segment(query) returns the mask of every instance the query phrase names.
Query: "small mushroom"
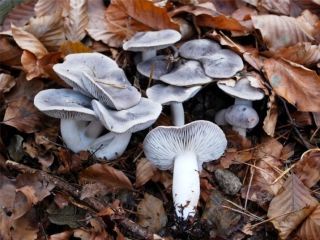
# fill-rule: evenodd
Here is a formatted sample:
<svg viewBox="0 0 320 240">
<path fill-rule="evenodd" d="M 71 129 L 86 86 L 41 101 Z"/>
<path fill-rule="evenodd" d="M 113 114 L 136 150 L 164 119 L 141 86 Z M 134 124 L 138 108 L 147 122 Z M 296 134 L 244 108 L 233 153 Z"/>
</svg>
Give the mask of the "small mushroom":
<svg viewBox="0 0 320 240">
<path fill-rule="evenodd" d="M 181 38 L 181 34 L 175 30 L 169 29 L 163 29 L 165 30 L 154 31 L 142 32 L 138 32 L 129 40 L 123 44 L 123 49 L 129 51 L 142 52 L 142 61 L 148 60 L 156 55 L 157 50 L 163 49 L 168 47 L 179 41 Z"/>
<path fill-rule="evenodd" d="M 228 123 L 225 118 L 225 114 L 227 110 L 228 109 L 223 109 L 219 110 L 215 115 L 215 117 L 214 121 L 217 125 L 221 126 L 228 125 Z"/>
<path fill-rule="evenodd" d="M 202 57 L 209 56 L 221 49 L 221 47 L 217 42 L 207 39 L 194 39 L 196 40 L 191 40 L 186 42 L 180 46 L 179 51 L 180 56 L 184 58 L 196 60 L 200 59 Z"/>
<path fill-rule="evenodd" d="M 52 117 L 61 119 L 60 124 L 60 130 L 63 139 L 68 148 L 75 152 L 78 152 L 87 148 L 102 132 L 104 128 L 99 121 L 97 121 L 96 115 L 91 107 L 91 99 L 78 92 L 68 89 L 49 89 L 38 92 L 34 99 L 34 105 L 41 111 L 47 115 Z"/>
<path fill-rule="evenodd" d="M 152 101 L 157 102 L 163 105 L 170 105 L 171 109 L 172 119 L 174 126 L 181 126 L 185 124 L 183 102 L 191 98 L 199 92 L 202 86 L 195 86 L 187 88 L 161 84 L 157 84 L 147 89 L 146 94 Z"/>
<path fill-rule="evenodd" d="M 173 168 L 173 184 L 172 189 L 173 199 L 177 216 L 185 220 L 195 215 L 196 209 L 200 194 L 200 184 L 199 173 L 202 167 L 202 163 L 218 159 L 224 152 L 227 145 L 227 141 L 224 133 L 217 125 L 211 122 L 200 120 L 181 126 L 161 126 L 154 129 L 148 133 L 143 143 L 144 152 L 148 160 L 157 167 L 162 170 L 168 170 Z"/>
<path fill-rule="evenodd" d="M 172 67 L 172 64 L 168 60 L 166 56 L 160 55 L 159 55 L 137 64 L 137 69 L 139 73 L 148 78 L 152 77 L 151 78 L 159 81 L 161 76 L 166 74 L 171 71 Z"/>
<path fill-rule="evenodd" d="M 242 70 L 244 66 L 243 62 L 240 56 L 228 49 L 221 49 L 210 55 L 208 55 L 204 57 L 199 58 L 199 60 L 202 64 L 204 68 L 205 74 L 213 78 L 228 78 L 232 77 L 238 72 Z"/>
<path fill-rule="evenodd" d="M 184 60 L 180 62 L 177 67 L 167 74 L 161 76 L 160 79 L 161 81 L 171 85 L 178 86 L 182 86 L 203 85 L 212 82 L 212 79 L 205 74 L 203 69 L 198 61 L 189 60 L 187 61 Z"/>
<path fill-rule="evenodd" d="M 263 91 L 258 88 L 253 87 L 251 86 L 249 77 L 244 77 L 237 81 L 234 86 L 230 86 L 224 83 L 226 82 L 220 80 L 217 84 L 218 87 L 226 93 L 231 96 L 235 98 L 235 105 L 242 104 L 240 105 L 252 106 L 252 101 L 259 100 L 261 100 L 264 96 L 264 95 Z"/>
<path fill-rule="evenodd" d="M 254 127 L 258 124 L 259 120 L 259 117 L 256 111 L 252 107 L 244 105 L 233 105 L 228 108 L 227 109 L 225 113 L 225 120 L 231 125 L 232 125 L 233 130 L 234 130 L 239 133 L 240 136 L 246 137 L 246 129 L 250 129 Z"/>
</svg>

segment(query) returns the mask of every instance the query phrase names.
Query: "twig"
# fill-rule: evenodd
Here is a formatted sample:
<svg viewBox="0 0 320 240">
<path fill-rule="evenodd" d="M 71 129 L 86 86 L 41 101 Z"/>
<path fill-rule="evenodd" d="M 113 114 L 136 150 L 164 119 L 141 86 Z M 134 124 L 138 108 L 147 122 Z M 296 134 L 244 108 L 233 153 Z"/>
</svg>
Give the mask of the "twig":
<svg viewBox="0 0 320 240">
<path fill-rule="evenodd" d="M 71 185 L 65 180 L 41 170 L 31 168 L 25 165 L 9 160 L 6 161 L 6 166 L 11 169 L 15 170 L 22 173 L 38 174 L 42 179 L 54 184 L 57 188 L 69 194 L 81 202 L 83 202 L 90 207 L 93 213 L 96 213 L 107 207 L 105 203 L 100 202 L 98 199 L 92 198 L 87 198 L 80 201 L 81 193 L 80 189 L 76 187 Z M 119 224 L 123 228 L 127 231 L 131 233 L 135 238 L 140 239 L 153 239 L 153 235 L 144 228 L 132 221 L 128 219 L 123 216 L 117 216 L 110 218 Z"/>
</svg>

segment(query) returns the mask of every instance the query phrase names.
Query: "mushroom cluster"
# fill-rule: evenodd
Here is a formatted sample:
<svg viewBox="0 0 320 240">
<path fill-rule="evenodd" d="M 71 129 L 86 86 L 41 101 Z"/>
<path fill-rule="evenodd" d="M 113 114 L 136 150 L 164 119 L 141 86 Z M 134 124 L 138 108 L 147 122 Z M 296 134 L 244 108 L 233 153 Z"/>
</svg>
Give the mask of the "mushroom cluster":
<svg viewBox="0 0 320 240">
<path fill-rule="evenodd" d="M 221 48 L 219 44 L 211 40 L 206 39 L 190 40 L 180 46 L 179 52 L 180 58 L 175 64 L 171 63 L 166 56 L 153 54 L 152 57 L 148 54 L 149 58 L 144 58 L 137 66 L 138 72 L 142 75 L 162 82 L 147 89 L 146 94 L 150 99 L 163 105 L 170 105 L 172 114 L 172 121 L 175 126 L 181 126 L 185 124 L 184 115 L 183 102 L 188 100 L 198 93 L 203 85 L 213 82 L 215 79 L 228 78 L 233 76 L 244 67 L 242 60 L 237 54 L 230 50 Z M 124 44 L 123 48 L 130 50 L 127 46 L 132 44 L 136 37 L 134 37 Z M 139 34 L 137 36 L 147 36 L 147 32 L 145 35 Z M 158 31 L 159 37 L 161 31 Z"/>
<path fill-rule="evenodd" d="M 160 114 L 162 109 L 161 105 L 147 98 L 143 98 L 136 88 L 131 85 L 122 69 L 118 67 L 115 61 L 102 54 L 96 53 L 69 54 L 63 63 L 54 65 L 53 69 L 72 89 L 49 89 L 41 91 L 35 96 L 34 103 L 39 110 L 52 117 L 61 119 L 60 126 L 62 138 L 67 147 L 73 151 L 78 152 L 82 150 L 87 150 L 93 153 L 96 157 L 103 158 L 110 160 L 117 158 L 124 152 L 130 140 L 132 133 L 139 131 L 148 127 L 154 123 Z M 107 134 L 105 128 L 110 131 Z"/>
</svg>

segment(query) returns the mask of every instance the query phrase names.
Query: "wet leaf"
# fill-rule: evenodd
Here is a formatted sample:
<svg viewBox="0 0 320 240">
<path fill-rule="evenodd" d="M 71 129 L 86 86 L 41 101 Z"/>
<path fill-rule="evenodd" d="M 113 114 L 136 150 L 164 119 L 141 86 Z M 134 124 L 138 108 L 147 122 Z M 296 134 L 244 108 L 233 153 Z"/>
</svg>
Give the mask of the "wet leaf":
<svg viewBox="0 0 320 240">
<path fill-rule="evenodd" d="M 313 186 L 320 180 L 320 149 L 311 149 L 307 151 L 301 156 L 301 158 L 296 164 L 294 170 L 297 176 L 306 186 L 311 188 Z"/>
<path fill-rule="evenodd" d="M 65 26 L 66 38 L 71 41 L 78 41 L 82 40 L 85 36 L 86 34 L 85 30 L 88 24 L 89 18 L 88 19 L 87 6 L 87 1 L 85 0 L 69 0 L 70 2 L 70 6 L 68 10 L 68 15 L 65 20 Z"/>
<path fill-rule="evenodd" d="M 117 47 L 121 46 L 124 40 L 128 39 L 135 33 L 139 31 L 157 30 L 164 29 L 174 29 L 179 30 L 179 25 L 173 22 L 170 18 L 165 8 L 158 7 L 153 4 L 152 1 L 144 0 L 113 0 L 106 10 L 105 15 L 107 26 L 108 31 L 108 35 L 107 39 L 103 39 L 103 42 L 108 44 L 112 47 Z"/>
<path fill-rule="evenodd" d="M 308 188 L 301 182 L 297 176 L 291 175 L 286 181 L 281 192 L 271 201 L 268 211 L 268 217 L 270 218 L 276 229 L 278 229 L 281 239 L 286 239 L 293 230 L 306 219 L 311 212 L 317 207 L 318 203 L 316 199 L 312 197 Z"/>
<path fill-rule="evenodd" d="M 272 87 L 276 94 L 286 99 L 290 103 L 296 106 L 299 111 L 311 111 L 316 112 L 320 111 L 320 78 L 317 73 L 300 65 L 280 59 L 269 59 L 264 62 L 264 68 L 268 79 Z"/>
<path fill-rule="evenodd" d="M 27 133 L 31 133 L 35 132 L 39 130 L 43 127 L 43 123 L 44 115 L 40 112 L 37 109 L 33 104 L 33 101 L 29 100 L 25 97 L 22 97 L 18 99 L 9 103 L 4 116 L 3 123 L 11 126 L 18 129 L 20 131 Z"/>
<path fill-rule="evenodd" d="M 95 164 L 91 166 L 82 171 L 80 175 L 80 182 L 85 183 L 100 183 L 104 185 L 111 190 L 118 189 L 132 189 L 132 185 L 130 181 L 124 173 L 106 164 Z"/>
<path fill-rule="evenodd" d="M 157 232 L 161 230 L 166 224 L 167 222 L 167 217 L 164 209 L 163 202 L 159 199 L 149 194 L 145 193 L 144 195 L 144 199 L 138 204 L 137 209 L 138 218 L 138 222 L 141 226 L 145 227 L 151 232 Z"/>
<path fill-rule="evenodd" d="M 297 235 L 302 239 L 314 240 L 318 240 L 320 235 L 320 205 L 317 206 L 317 207 L 308 217 L 303 223 L 300 228 Z"/>
</svg>

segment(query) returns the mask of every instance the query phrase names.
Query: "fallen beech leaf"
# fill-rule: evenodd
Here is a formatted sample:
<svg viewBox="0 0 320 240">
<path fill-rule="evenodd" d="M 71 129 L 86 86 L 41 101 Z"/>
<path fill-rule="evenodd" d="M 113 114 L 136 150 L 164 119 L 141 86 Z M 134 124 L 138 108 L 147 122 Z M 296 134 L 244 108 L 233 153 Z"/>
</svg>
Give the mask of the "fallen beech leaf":
<svg viewBox="0 0 320 240">
<path fill-rule="evenodd" d="M 318 45 L 312 45 L 312 44 L 308 42 L 304 42 L 302 43 L 298 43 L 292 46 L 286 47 L 288 48 L 283 48 L 276 52 L 275 56 L 278 57 L 283 58 L 296 63 L 309 66 L 309 65 L 313 65 L 319 62 L 320 58 L 320 46 Z"/>
<path fill-rule="evenodd" d="M 60 46 L 60 50 L 59 51 L 63 57 L 69 54 L 78 53 L 92 52 L 92 50 L 88 47 L 82 43 L 78 41 L 74 42 L 70 41 L 66 41 Z"/>
<path fill-rule="evenodd" d="M 55 13 L 53 14 L 44 16 L 30 19 L 29 23 L 25 28 L 26 31 L 32 34 L 50 51 L 57 51 L 62 43 L 65 41 L 65 34 L 64 29 L 63 20 L 60 15 L 61 14 Z M 36 57 L 40 58 L 39 56 Z"/>
<path fill-rule="evenodd" d="M 18 27 L 22 27 L 23 26 L 28 22 L 30 18 L 34 16 L 34 7 L 36 3 L 36 0 L 29 0 L 31 1 L 26 1 L 21 3 L 13 8 L 8 14 L 5 18 L 3 23 L 3 27 L 2 31 L 5 31 L 10 30 L 12 24 Z"/>
<path fill-rule="evenodd" d="M 24 0 L 14 0 L 16 1 L 8 0 L 2 0 L 0 3 L 0 24 L 2 23 L 5 17 L 11 10 L 14 6 L 22 2 Z"/>
<path fill-rule="evenodd" d="M 317 206 L 318 202 L 315 198 L 311 196 L 309 189 L 300 181 L 298 177 L 292 174 L 286 181 L 281 192 L 271 201 L 268 211 L 268 216 L 271 220 L 275 227 L 279 231 L 279 235 L 281 239 L 286 239 L 290 234 L 311 213 Z"/>
<path fill-rule="evenodd" d="M 71 41 L 80 41 L 84 38 L 86 34 L 85 30 L 88 24 L 89 19 L 88 17 L 87 8 L 87 4 L 90 4 L 85 0 L 69 0 L 70 2 L 70 6 L 68 10 L 69 10 L 67 18 L 65 20 L 65 26 L 66 38 Z"/>
<path fill-rule="evenodd" d="M 150 232 L 157 232 L 161 230 L 166 224 L 167 222 L 167 218 L 163 204 L 163 202 L 159 199 L 149 194 L 145 193 L 144 197 L 137 206 L 138 223 L 142 226 L 147 228 Z"/>
<path fill-rule="evenodd" d="M 20 60 L 20 56 L 21 58 L 22 50 L 11 40 L 10 42 L 9 38 L 2 36 L 0 36 L 0 63 L 12 66 L 17 66 L 21 65 Z"/>
<path fill-rule="evenodd" d="M 38 1 L 36 4 L 34 9 L 37 17 L 39 17 L 49 15 L 53 13 L 62 13 L 62 16 L 65 16 L 64 11 L 66 11 L 68 8 L 69 4 L 69 0 L 38 0 Z"/>
<path fill-rule="evenodd" d="M 104 43 L 106 43 L 112 47 L 120 47 L 125 39 L 129 38 L 135 33 L 139 31 L 157 30 L 164 29 L 172 29 L 179 30 L 179 25 L 173 22 L 170 18 L 165 8 L 155 6 L 153 2 L 148 0 L 113 0 L 106 10 L 105 15 L 107 25 L 108 33 L 108 38 L 103 40 Z"/>
<path fill-rule="evenodd" d="M 12 235 L 10 239 L 19 239 L 32 240 L 36 240 L 37 238 L 37 234 L 39 230 L 38 220 L 37 219 L 36 211 L 37 210 L 33 209 L 20 218 L 14 221 L 11 227 L 11 233 Z"/>
<path fill-rule="evenodd" d="M 263 122 L 263 128 L 266 133 L 270 136 L 273 137 L 274 135 L 277 122 L 278 118 L 278 106 L 276 101 L 276 97 L 274 91 L 272 91 L 272 93 L 269 98 L 268 104 L 267 105 L 268 107 L 267 114 Z"/>
<path fill-rule="evenodd" d="M 297 176 L 306 186 L 310 188 L 316 184 L 320 179 L 320 149 L 311 149 L 302 154 L 301 158 L 296 164 L 294 168 L 294 170 Z"/>
<path fill-rule="evenodd" d="M 29 100 L 25 97 L 22 97 L 16 100 L 9 103 L 5 113 L 5 115 L 2 123 L 16 128 L 20 131 L 27 133 L 32 133 L 40 130 L 43 126 L 44 115 L 40 112 L 37 109 L 34 105 L 33 101 Z"/>
<path fill-rule="evenodd" d="M 16 82 L 14 78 L 10 75 L 2 73 L 0 73 L 0 93 L 5 93 L 10 91 L 16 84 Z"/>
<path fill-rule="evenodd" d="M 233 31 L 243 31 L 245 30 L 243 26 L 235 19 L 234 18 L 223 15 L 214 10 L 215 8 L 213 4 L 214 3 L 207 2 L 206 3 L 195 5 L 191 5 L 183 6 L 179 8 L 173 10 L 170 14 L 171 17 L 173 17 L 183 13 L 189 13 L 195 16 L 196 18 L 196 23 L 198 26 L 205 27 L 210 27 L 216 29 L 228 30 Z"/>
<path fill-rule="evenodd" d="M 266 73 L 268 79 L 272 87 L 276 94 L 286 99 L 290 103 L 296 106 L 299 111 L 309 111 L 316 112 L 320 111 L 320 78 L 317 73 L 300 65 L 281 59 L 267 59 L 264 63 L 264 69 Z"/>
<path fill-rule="evenodd" d="M 27 50 L 34 54 L 37 58 L 40 58 L 44 56 L 49 53 L 48 52 L 47 50 L 44 46 L 35 36 L 28 32 L 20 28 L 13 26 L 11 28 L 13 37 L 16 42 L 19 46 L 21 48 L 24 50 Z"/>
<path fill-rule="evenodd" d="M 100 183 L 104 185 L 109 188 L 116 189 L 132 189 L 132 185 L 130 181 L 124 173 L 106 164 L 95 164 L 85 169 L 80 173 L 80 177 L 79 179 L 81 183 Z"/>
<path fill-rule="evenodd" d="M 61 58 L 61 54 L 59 52 L 57 53 L 49 53 L 43 57 L 39 59 L 37 59 L 35 55 L 28 51 L 23 51 L 23 53 L 21 57 L 21 62 L 23 67 L 27 74 L 26 77 L 27 80 L 31 80 L 37 77 L 49 78 L 49 75 L 46 70 L 50 67 L 51 69 L 54 64 L 58 63 Z"/>
<path fill-rule="evenodd" d="M 255 28 L 260 30 L 264 41 L 268 47 L 274 53 L 277 49 L 290 46 L 300 42 L 308 42 L 313 40 L 312 32 L 314 27 L 302 17 L 297 19 L 292 17 L 272 15 L 261 15 L 259 16 L 252 16 L 252 21 Z"/>
<path fill-rule="evenodd" d="M 302 239 L 314 240 L 318 240 L 320 235 L 320 203 L 315 210 L 311 213 L 303 223 L 298 231 L 297 235 Z"/>
<path fill-rule="evenodd" d="M 155 173 L 156 169 L 154 166 L 152 166 L 151 162 L 146 159 L 147 158 L 141 158 L 143 159 L 139 159 L 138 162 L 136 169 L 136 181 L 135 186 L 138 188 L 142 186 L 150 180 L 151 180 Z"/>
<path fill-rule="evenodd" d="M 104 185 L 98 182 L 97 183 L 89 184 L 84 185 L 81 192 L 81 196 L 80 199 L 82 200 L 86 198 L 99 197 L 106 195 L 109 191 L 107 187 Z"/>
</svg>

